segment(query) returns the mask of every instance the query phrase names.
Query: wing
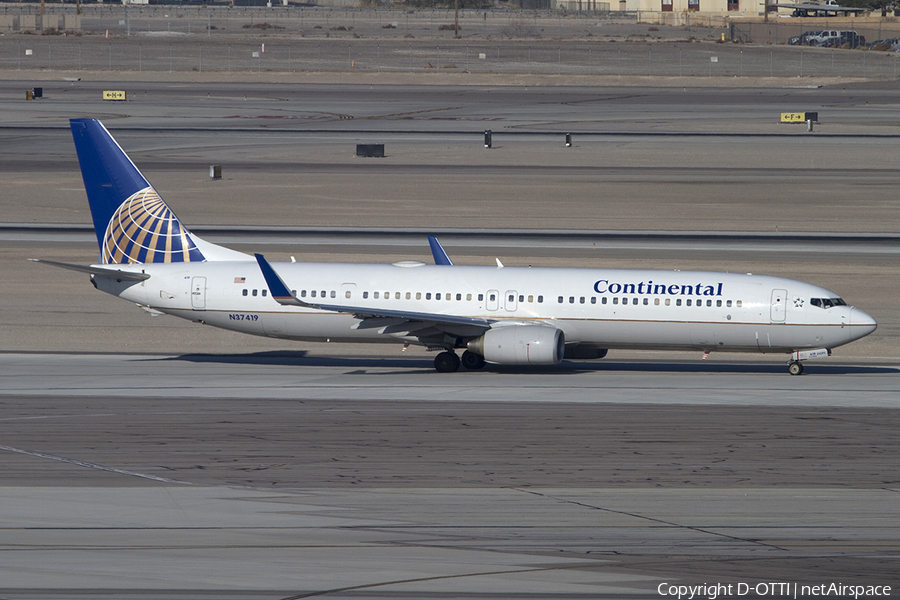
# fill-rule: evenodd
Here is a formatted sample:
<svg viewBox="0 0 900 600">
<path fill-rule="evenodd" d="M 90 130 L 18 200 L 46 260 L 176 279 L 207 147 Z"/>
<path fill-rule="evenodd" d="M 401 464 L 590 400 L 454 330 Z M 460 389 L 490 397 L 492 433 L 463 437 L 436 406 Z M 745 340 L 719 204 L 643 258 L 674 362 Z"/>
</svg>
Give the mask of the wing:
<svg viewBox="0 0 900 600">
<path fill-rule="evenodd" d="M 445 335 L 457 338 L 471 338 L 478 337 L 491 327 L 493 321 L 487 319 L 443 314 L 396 310 L 380 308 L 305 302 L 297 298 L 261 253 L 255 255 L 272 297 L 280 304 L 288 306 L 297 306 L 353 315 L 361 321 L 353 325 L 354 329 L 377 329 L 384 334 L 404 334 L 418 338 L 426 344 L 441 342 L 446 344 Z"/>
</svg>

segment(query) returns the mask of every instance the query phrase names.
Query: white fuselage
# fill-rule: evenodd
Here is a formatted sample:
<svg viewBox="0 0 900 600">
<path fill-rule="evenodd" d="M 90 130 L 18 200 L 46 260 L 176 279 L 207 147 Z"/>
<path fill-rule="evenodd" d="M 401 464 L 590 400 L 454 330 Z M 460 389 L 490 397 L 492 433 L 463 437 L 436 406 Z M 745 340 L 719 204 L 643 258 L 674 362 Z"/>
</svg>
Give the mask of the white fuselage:
<svg viewBox="0 0 900 600">
<path fill-rule="evenodd" d="M 875 330 L 876 323 L 868 314 L 846 305 L 826 307 L 814 304 L 813 299 L 836 299 L 838 295 L 817 286 L 777 277 L 704 272 L 550 268 L 435 266 L 421 263 L 373 264 L 315 263 L 272 263 L 283 280 L 305 302 L 431 314 L 463 316 L 488 320 L 496 327 L 511 323 L 540 323 L 562 329 L 567 343 L 603 348 L 618 348 L 783 353 L 806 349 L 833 348 L 860 338 Z M 150 274 L 146 281 L 117 281 L 105 276 L 94 276 L 98 288 L 156 311 L 239 332 L 295 340 L 349 342 L 417 341 L 403 333 L 392 333 L 377 327 L 357 328 L 361 320 L 353 315 L 279 304 L 271 296 L 257 262 L 225 262 L 125 265 L 116 268 Z"/>
</svg>

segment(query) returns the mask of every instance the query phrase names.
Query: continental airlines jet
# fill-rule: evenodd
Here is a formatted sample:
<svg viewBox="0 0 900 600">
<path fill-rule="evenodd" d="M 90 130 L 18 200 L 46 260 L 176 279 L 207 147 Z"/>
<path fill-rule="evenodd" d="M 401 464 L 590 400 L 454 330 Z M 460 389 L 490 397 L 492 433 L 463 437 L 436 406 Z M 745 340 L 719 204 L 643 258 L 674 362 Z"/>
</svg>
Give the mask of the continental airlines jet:
<svg viewBox="0 0 900 600">
<path fill-rule="evenodd" d="M 135 303 L 152 314 L 168 314 L 196 322 L 255 335 L 302 341 L 387 342 L 422 345 L 438 353 L 433 363 L 439 372 L 481 368 L 487 363 L 511 365 L 557 364 L 564 358 L 595 359 L 604 357 L 610 348 L 720 352 L 780 353 L 786 355 L 791 375 L 802 374 L 802 361 L 831 355 L 831 349 L 864 337 L 876 330 L 876 322 L 861 310 L 849 306 L 835 293 L 813 285 L 776 277 L 704 272 L 553 268 L 487 267 L 454 265 L 435 238 L 429 237 L 436 265 L 409 260 L 392 264 L 270 263 L 260 254 L 251 256 L 204 241 L 185 228 L 99 121 L 73 118 L 71 126 L 100 250 L 99 263 L 89 266 L 42 262 L 89 273 L 95 288 Z"/>
</svg>

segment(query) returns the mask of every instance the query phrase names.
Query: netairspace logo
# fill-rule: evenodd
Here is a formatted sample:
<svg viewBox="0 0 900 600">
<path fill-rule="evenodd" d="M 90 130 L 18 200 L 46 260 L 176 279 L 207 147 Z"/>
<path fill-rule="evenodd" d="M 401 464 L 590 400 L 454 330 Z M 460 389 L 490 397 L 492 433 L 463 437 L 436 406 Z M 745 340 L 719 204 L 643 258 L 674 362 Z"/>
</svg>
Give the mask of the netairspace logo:
<svg viewBox="0 0 900 600">
<path fill-rule="evenodd" d="M 891 596 L 892 586 L 874 585 L 847 585 L 840 583 L 827 583 L 810 585 L 786 582 L 739 583 L 727 584 L 677 585 L 664 582 L 658 586 L 657 591 L 660 596 L 676 598 L 678 600 L 715 600 L 722 597 L 775 598 L 812 598 L 816 597 L 849 598 L 856 600 L 866 598 L 885 598 Z"/>
</svg>

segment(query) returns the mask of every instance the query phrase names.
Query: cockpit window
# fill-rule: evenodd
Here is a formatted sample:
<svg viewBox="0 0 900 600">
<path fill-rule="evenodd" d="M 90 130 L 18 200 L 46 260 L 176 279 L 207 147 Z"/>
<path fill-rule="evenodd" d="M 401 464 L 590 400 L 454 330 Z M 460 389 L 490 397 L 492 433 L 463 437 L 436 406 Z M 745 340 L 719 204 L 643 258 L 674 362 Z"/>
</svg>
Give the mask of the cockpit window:
<svg viewBox="0 0 900 600">
<path fill-rule="evenodd" d="M 811 305 L 816 306 L 820 308 L 827 309 L 831 308 L 835 306 L 846 306 L 846 302 L 840 298 L 811 298 L 810 303 Z"/>
</svg>

